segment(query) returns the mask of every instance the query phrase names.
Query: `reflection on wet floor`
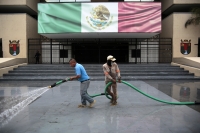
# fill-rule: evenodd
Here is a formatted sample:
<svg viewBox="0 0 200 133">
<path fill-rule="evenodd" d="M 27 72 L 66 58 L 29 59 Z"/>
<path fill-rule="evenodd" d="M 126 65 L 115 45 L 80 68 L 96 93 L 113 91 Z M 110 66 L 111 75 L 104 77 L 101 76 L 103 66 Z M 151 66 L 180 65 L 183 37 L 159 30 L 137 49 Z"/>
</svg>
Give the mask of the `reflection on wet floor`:
<svg viewBox="0 0 200 133">
<path fill-rule="evenodd" d="M 179 105 L 171 105 L 158 102 L 148 98 L 127 86 L 123 84 L 118 84 L 118 91 L 119 97 L 117 106 L 110 106 L 110 101 L 104 96 L 100 96 L 95 98 L 97 101 L 93 109 L 85 108 L 81 109 L 76 107 L 80 102 L 80 84 L 76 81 L 64 83 L 48 91 L 48 89 L 42 87 L 52 84 L 50 83 L 37 83 L 37 88 L 34 82 L 12 83 L 0 83 L 0 111 L 1 109 L 0 116 L 7 116 L 5 117 L 0 117 L 1 124 L 0 133 L 8 132 L 10 133 L 21 132 L 35 132 L 37 133 L 46 132 L 50 133 L 70 131 L 70 133 L 75 133 L 79 132 L 86 133 L 101 132 L 120 133 L 124 132 L 151 133 L 172 133 L 176 132 L 197 133 L 200 129 L 199 125 L 200 121 L 200 105 L 185 106 Z M 172 81 L 128 81 L 128 82 L 147 94 L 163 100 L 174 102 L 179 101 L 184 102 L 192 101 L 190 102 L 199 101 L 199 90 L 200 82 L 190 82 L 180 81 L 176 82 Z M 91 81 L 91 82 L 88 92 L 90 94 L 96 94 L 104 92 L 104 88 L 105 86 L 104 81 Z M 9 109 L 17 111 L 9 111 Z M 2 113 L 7 111 L 10 113 Z"/>
<path fill-rule="evenodd" d="M 1 88 L 0 89 L 0 128 L 6 124 L 16 115 L 24 108 L 39 97 L 41 95 L 49 89 L 47 87 L 35 89 L 36 88 L 28 88 L 22 87 L 24 88 L 17 88 L 3 87 Z"/>
<path fill-rule="evenodd" d="M 145 82 L 161 91 L 175 99 L 181 102 L 186 102 L 190 101 L 192 102 L 196 101 L 200 102 L 200 81 L 190 81 L 192 82 L 184 81 L 145 81 Z M 190 105 L 188 106 L 194 109 L 199 112 L 200 112 L 200 105 Z"/>
</svg>

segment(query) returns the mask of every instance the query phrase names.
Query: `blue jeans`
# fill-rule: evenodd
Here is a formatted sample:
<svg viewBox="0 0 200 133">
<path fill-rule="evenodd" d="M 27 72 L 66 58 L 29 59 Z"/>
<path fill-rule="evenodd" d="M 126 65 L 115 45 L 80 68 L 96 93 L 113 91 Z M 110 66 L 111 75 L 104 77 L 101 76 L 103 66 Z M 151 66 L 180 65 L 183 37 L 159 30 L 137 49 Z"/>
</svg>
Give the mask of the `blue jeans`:
<svg viewBox="0 0 200 133">
<path fill-rule="evenodd" d="M 82 105 L 86 105 L 86 101 L 89 101 L 87 102 L 92 103 L 94 101 L 87 93 L 87 89 L 89 88 L 90 80 L 88 80 L 83 82 L 82 82 L 80 86 L 80 92 Z"/>
</svg>

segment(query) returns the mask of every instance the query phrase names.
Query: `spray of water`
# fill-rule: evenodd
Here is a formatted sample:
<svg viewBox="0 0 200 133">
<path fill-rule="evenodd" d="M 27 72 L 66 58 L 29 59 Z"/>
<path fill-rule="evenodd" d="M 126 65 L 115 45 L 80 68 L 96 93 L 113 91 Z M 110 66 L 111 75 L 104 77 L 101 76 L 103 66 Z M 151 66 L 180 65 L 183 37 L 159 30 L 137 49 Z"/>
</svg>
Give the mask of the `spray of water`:
<svg viewBox="0 0 200 133">
<path fill-rule="evenodd" d="M 15 105 L 11 107 L 11 108 L 4 111 L 0 114 L 0 128 L 4 126 L 6 124 L 24 108 L 35 100 L 48 90 L 49 90 L 48 87 L 43 87 L 45 88 L 40 88 L 26 93 L 22 94 L 20 98 L 23 101 L 21 101 Z M 15 99 L 14 101 L 16 102 L 20 100 L 15 98 L 17 97 L 5 100 L 8 102 L 9 100 L 10 102 L 14 100 L 12 99 Z M 1 104 L 6 102 L 4 101 Z"/>
</svg>

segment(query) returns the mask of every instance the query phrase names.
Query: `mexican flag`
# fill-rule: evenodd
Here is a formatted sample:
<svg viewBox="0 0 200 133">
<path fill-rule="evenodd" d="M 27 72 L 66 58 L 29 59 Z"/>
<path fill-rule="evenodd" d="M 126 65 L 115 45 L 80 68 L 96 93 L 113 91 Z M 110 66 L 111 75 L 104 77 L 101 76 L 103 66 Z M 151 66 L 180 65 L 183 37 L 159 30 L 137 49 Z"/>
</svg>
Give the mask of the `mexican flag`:
<svg viewBox="0 0 200 133">
<path fill-rule="evenodd" d="M 118 33 L 118 32 L 122 33 L 142 32 L 161 32 L 161 3 L 150 2 L 146 3 L 142 2 L 121 2 L 117 3 L 117 2 L 110 3 L 106 3 L 42 3 L 38 4 L 38 33 L 72 33 L 95 32 L 113 32 Z"/>
</svg>

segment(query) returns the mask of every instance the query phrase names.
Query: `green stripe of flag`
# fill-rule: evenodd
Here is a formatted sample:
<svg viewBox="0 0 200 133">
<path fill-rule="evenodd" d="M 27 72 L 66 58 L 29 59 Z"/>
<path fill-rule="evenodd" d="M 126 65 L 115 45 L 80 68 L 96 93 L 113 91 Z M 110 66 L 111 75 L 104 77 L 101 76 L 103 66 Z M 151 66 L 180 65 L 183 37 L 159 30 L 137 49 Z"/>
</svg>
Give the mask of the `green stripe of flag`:
<svg viewBox="0 0 200 133">
<path fill-rule="evenodd" d="M 76 32 L 81 32 L 81 3 L 47 3 L 43 4 L 38 4 L 38 33 L 59 33 Z"/>
</svg>

